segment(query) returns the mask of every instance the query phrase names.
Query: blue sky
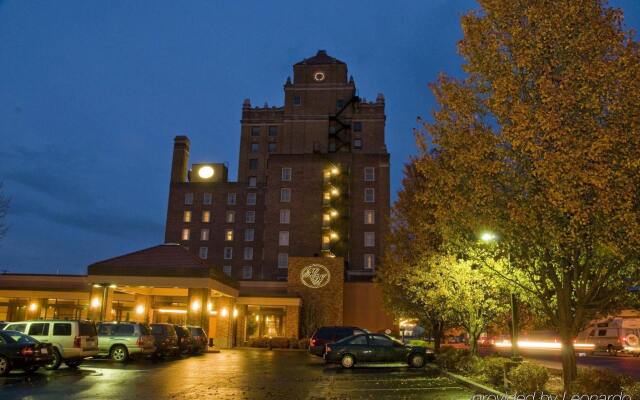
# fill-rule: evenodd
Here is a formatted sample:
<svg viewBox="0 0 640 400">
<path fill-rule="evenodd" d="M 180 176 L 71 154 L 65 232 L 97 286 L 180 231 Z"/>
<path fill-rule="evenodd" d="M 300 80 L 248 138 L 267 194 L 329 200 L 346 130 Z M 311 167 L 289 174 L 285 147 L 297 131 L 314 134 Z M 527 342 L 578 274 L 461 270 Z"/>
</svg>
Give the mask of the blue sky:
<svg viewBox="0 0 640 400">
<path fill-rule="evenodd" d="M 385 93 L 387 110 L 387 143 L 392 159 L 392 192 L 399 190 L 402 166 L 415 151 L 412 133 L 417 116 L 428 116 L 435 103 L 426 86 L 441 72 L 459 74 L 462 61 L 456 53 L 456 43 L 461 37 L 459 16 L 478 5 L 472 0 L 324 2 L 278 1 L 39 1 L 0 1 L 0 178 L 13 201 L 9 219 L 11 227 L 7 237 L 0 244 L 0 272 L 84 273 L 88 263 L 163 242 L 172 142 L 176 134 L 187 134 L 192 140 L 191 161 L 228 161 L 232 179 L 236 174 L 242 99 L 250 98 L 254 104 L 282 105 L 283 85 L 294 63 L 322 49 L 347 63 L 362 97 L 373 100 L 378 92 Z M 640 28 L 640 1 L 618 0 L 610 4 L 624 8 L 628 28 Z"/>
</svg>

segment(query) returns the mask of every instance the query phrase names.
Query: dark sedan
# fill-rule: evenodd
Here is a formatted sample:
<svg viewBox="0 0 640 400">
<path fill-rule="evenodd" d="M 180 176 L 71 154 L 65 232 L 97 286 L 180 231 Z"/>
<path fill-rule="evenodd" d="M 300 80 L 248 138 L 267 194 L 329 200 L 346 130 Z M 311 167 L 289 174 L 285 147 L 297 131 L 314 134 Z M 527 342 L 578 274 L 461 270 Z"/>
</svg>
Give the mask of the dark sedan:
<svg viewBox="0 0 640 400">
<path fill-rule="evenodd" d="M 406 345 L 388 336 L 381 334 L 357 334 L 343 339 L 331 344 L 326 345 L 325 361 L 329 363 L 339 363 L 345 368 L 351 368 L 357 363 L 374 363 L 405 362 L 411 367 L 416 368 L 420 368 L 424 366 L 426 361 L 432 361 L 434 356 L 432 351 L 422 347 Z"/>
<path fill-rule="evenodd" d="M 27 335 L 14 331 L 0 331 L 0 376 L 7 376 L 12 369 L 21 369 L 28 373 L 33 372 L 41 367 L 51 363 L 53 351 L 51 345 L 42 343 Z"/>
</svg>

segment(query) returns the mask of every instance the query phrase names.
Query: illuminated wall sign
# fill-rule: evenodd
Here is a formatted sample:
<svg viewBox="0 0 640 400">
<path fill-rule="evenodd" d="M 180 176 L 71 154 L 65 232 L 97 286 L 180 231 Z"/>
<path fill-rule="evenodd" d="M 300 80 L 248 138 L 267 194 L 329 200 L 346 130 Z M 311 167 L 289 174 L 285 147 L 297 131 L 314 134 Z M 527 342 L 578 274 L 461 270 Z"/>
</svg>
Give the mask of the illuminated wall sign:
<svg viewBox="0 0 640 400">
<path fill-rule="evenodd" d="M 300 279 L 302 283 L 306 286 L 310 288 L 317 289 L 322 287 L 328 284 L 330 280 L 331 275 L 329 270 L 324 266 L 320 264 L 312 264 L 303 268 L 300 273 Z"/>
<path fill-rule="evenodd" d="M 210 166 L 206 165 L 199 168 L 198 173 L 199 176 L 204 179 L 208 179 L 214 176 L 214 169 Z"/>
</svg>

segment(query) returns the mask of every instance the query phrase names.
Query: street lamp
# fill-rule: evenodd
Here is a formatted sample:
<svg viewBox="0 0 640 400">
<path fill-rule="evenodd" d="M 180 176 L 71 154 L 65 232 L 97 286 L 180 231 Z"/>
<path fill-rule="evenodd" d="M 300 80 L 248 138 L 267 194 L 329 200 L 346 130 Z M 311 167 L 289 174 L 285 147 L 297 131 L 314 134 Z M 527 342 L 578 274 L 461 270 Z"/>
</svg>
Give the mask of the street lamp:
<svg viewBox="0 0 640 400">
<path fill-rule="evenodd" d="M 514 362 L 521 362 L 522 358 L 519 356 L 518 347 L 519 318 L 518 307 L 518 299 L 513 289 L 510 294 L 511 308 L 511 347 L 512 353 L 511 360 Z M 485 243 L 490 243 L 498 241 L 498 237 L 494 232 L 486 231 L 480 234 L 480 240 Z"/>
</svg>

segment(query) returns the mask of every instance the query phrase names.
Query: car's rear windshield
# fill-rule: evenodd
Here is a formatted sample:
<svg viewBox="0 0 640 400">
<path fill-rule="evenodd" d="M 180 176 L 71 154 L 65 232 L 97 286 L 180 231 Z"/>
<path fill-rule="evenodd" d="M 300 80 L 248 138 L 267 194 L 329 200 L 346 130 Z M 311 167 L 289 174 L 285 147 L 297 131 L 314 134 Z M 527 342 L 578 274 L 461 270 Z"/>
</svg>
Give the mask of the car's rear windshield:
<svg viewBox="0 0 640 400">
<path fill-rule="evenodd" d="M 8 343 L 30 344 L 35 344 L 39 343 L 37 340 L 29 336 L 16 331 L 3 331 L 1 334 L 4 340 Z"/>
<path fill-rule="evenodd" d="M 93 322 L 80 321 L 79 324 L 79 335 L 82 336 L 96 336 L 97 334 L 95 326 Z"/>
<path fill-rule="evenodd" d="M 164 332 L 163 326 L 161 325 L 152 325 L 151 328 L 152 334 L 159 335 L 163 334 Z"/>
<path fill-rule="evenodd" d="M 192 327 L 188 329 L 193 336 L 203 336 L 204 334 L 204 332 L 202 328 Z"/>
<path fill-rule="evenodd" d="M 148 325 L 142 324 L 140 324 L 139 327 L 141 335 L 150 335 L 151 333 L 151 332 Z"/>
<path fill-rule="evenodd" d="M 315 338 L 320 339 L 333 339 L 335 334 L 335 329 L 333 328 L 319 328 L 314 335 Z"/>
</svg>

